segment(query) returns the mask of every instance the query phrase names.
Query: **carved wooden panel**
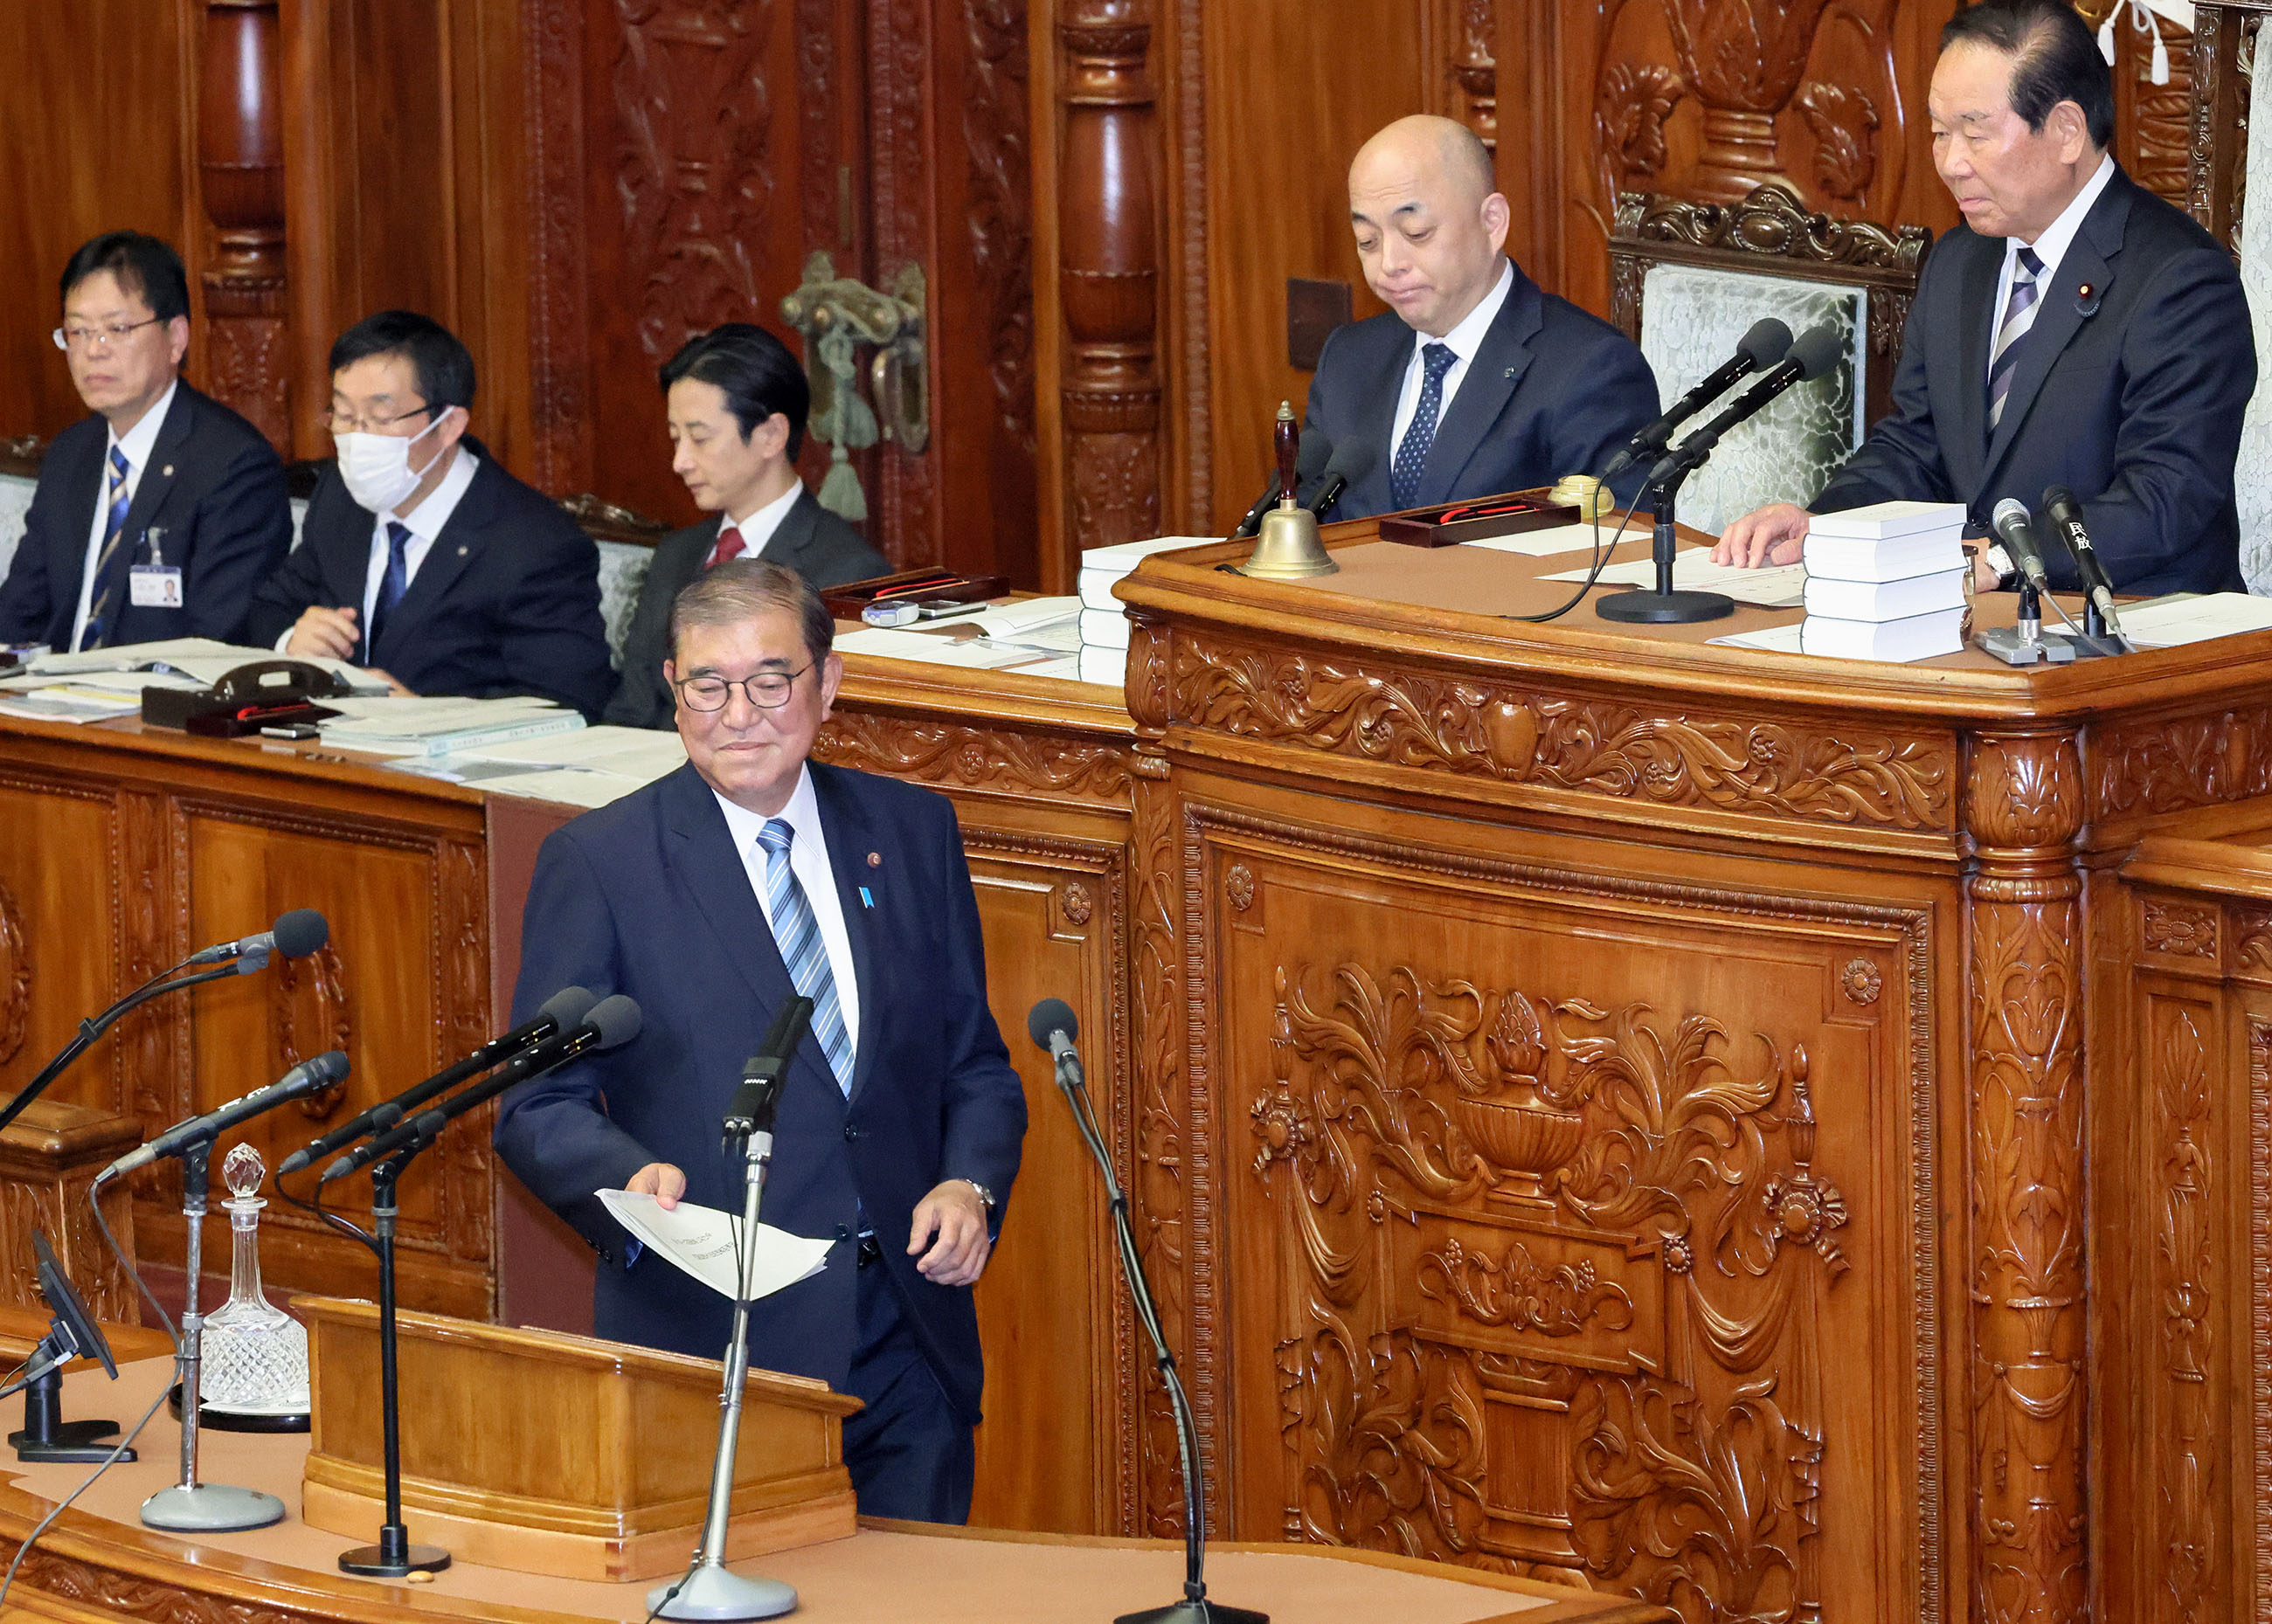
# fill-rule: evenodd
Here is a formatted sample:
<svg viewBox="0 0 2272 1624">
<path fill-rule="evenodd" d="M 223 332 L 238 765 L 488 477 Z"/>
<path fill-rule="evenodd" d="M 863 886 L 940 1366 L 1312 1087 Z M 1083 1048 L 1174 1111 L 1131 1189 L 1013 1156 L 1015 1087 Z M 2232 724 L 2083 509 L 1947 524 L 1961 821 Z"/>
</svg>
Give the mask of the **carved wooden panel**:
<svg viewBox="0 0 2272 1624">
<path fill-rule="evenodd" d="M 1016 796 L 1126 806 L 1129 785 L 1128 751 L 1123 745 L 1083 740 L 1059 733 L 1012 731 L 840 707 L 815 743 L 816 759 L 947 788 L 976 790 Z"/>
<path fill-rule="evenodd" d="M 2227 802 L 2272 792 L 2272 706 L 2257 705 L 2184 717 L 2131 719 L 2092 728 L 2087 736 L 2090 807 L 2092 819 L 2168 812 Z"/>
<path fill-rule="evenodd" d="M 133 940 L 132 920 L 125 919 L 115 875 L 101 861 L 75 864 L 46 860 L 47 850 L 107 853 L 121 816 L 109 794 L 95 785 L 44 780 L 0 765 L 0 1091 L 22 1088 L 70 1039 L 78 1023 L 116 997 L 127 972 L 120 962 L 121 940 Z M 107 1110 L 123 1108 L 117 1058 L 135 1034 L 123 1032 L 83 1059 L 55 1085 L 49 1097 Z"/>
</svg>

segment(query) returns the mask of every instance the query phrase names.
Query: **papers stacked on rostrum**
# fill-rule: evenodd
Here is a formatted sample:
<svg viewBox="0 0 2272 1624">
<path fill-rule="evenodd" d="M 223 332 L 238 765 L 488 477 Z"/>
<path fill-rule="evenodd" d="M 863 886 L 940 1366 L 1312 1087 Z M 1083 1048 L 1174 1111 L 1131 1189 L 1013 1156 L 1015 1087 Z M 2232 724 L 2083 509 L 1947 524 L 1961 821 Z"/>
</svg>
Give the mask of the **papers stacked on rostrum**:
<svg viewBox="0 0 2272 1624">
<path fill-rule="evenodd" d="M 1916 660 L 1962 650 L 1966 562 L 1961 543 L 1966 509 L 1955 503 L 1888 502 L 1812 518 L 1802 550 L 1805 573 L 1801 648 L 1809 654 L 1892 661 Z"/>
<path fill-rule="evenodd" d="M 1143 558 L 1156 553 L 1210 544 L 1218 537 L 1167 536 L 1084 550 L 1077 582 L 1081 607 L 1080 618 L 1080 680 L 1118 688 L 1124 686 L 1131 633 L 1122 603 L 1113 596 L 1113 585 L 1134 570 Z"/>
</svg>

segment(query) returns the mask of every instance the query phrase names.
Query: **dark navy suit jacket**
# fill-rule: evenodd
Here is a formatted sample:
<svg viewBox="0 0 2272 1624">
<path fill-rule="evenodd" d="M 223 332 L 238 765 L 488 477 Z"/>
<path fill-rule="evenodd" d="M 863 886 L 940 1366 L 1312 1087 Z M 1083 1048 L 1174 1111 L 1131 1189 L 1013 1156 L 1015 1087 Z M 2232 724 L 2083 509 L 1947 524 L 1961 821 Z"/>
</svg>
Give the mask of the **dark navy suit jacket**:
<svg viewBox="0 0 2272 1624">
<path fill-rule="evenodd" d="M 1923 272 L 1894 387 L 1894 408 L 1812 504 L 1821 513 L 1897 498 L 1964 503 L 1976 533 L 1985 534 L 1999 501 L 2014 497 L 2038 515 L 2046 486 L 2065 483 L 2081 500 L 2092 541 L 2119 592 L 2242 591 L 2234 477 L 2238 436 L 2256 375 L 2250 313 L 2231 256 L 2190 218 L 2116 171 L 2059 264 L 2022 348 L 2004 410 L 1992 437 L 1986 428 L 1987 355 L 2006 242 L 1960 227 L 1939 240 Z M 2080 584 L 2072 555 L 2047 539 L 2045 552 L 2053 585 L 2071 590 Z"/>
<path fill-rule="evenodd" d="M 716 544 L 720 522 L 714 518 L 669 533 L 656 544 L 624 641 L 621 680 L 602 719 L 614 725 L 667 729 L 674 725 L 675 704 L 661 673 L 668 651 L 669 614 L 677 593 L 700 573 Z M 804 490 L 792 505 L 760 555 L 796 570 L 815 588 L 823 590 L 890 572 L 891 565 L 856 529 Z"/>
<path fill-rule="evenodd" d="M 594 1315 L 600 1336 L 707 1358 L 718 1358 L 731 1330 L 728 1301 L 651 1252 L 624 1267 L 624 1235 L 592 1193 L 622 1185 L 648 1162 L 670 1162 L 688 1175 L 687 1200 L 739 1212 L 742 1174 L 720 1155 L 720 1122 L 743 1070 L 792 987 L 713 792 L 691 765 L 555 831 L 542 846 L 524 918 L 516 1021 L 564 985 L 634 997 L 644 1017 L 635 1041 L 528 1083 L 504 1096 L 494 1142 L 506 1166 L 602 1252 Z M 762 1220 L 796 1234 L 836 1240 L 822 1271 L 754 1305 L 748 1345 L 757 1366 L 818 1378 L 843 1390 L 855 1349 L 856 1215 L 863 1211 L 882 1245 L 883 1266 L 947 1396 L 974 1426 L 979 1419 L 983 1371 L 972 1290 L 929 1283 L 905 1252 L 916 1203 L 942 1180 L 968 1177 L 1007 1203 L 1027 1121 L 1024 1096 L 987 1004 L 981 928 L 955 816 L 943 796 L 893 780 L 815 763 L 810 766 L 856 967 L 860 1009 L 854 1084 L 848 1102 L 814 1039 L 802 1045 L 782 1093 Z"/>
<path fill-rule="evenodd" d="M 1637 346 L 1610 324 L 1542 289 L 1516 266 L 1508 295 L 1468 368 L 1431 443 L 1413 505 L 1422 507 L 1551 484 L 1566 474 L 1596 472 L 1660 410 L 1656 381 Z M 1327 339 L 1310 391 L 1304 431 L 1319 430 L 1337 450 L 1354 439 L 1371 445 L 1370 472 L 1350 484 L 1328 518 L 1345 520 L 1392 510 L 1390 439 L 1406 367 L 1413 354 L 1414 331 L 1392 311 L 1338 329 Z M 1636 487 L 1647 470 L 1637 469 L 1619 484 Z"/>
<path fill-rule="evenodd" d="M 368 661 L 418 694 L 488 697 L 519 694 L 544 695 L 595 718 L 615 686 L 599 600 L 597 547 L 555 503 L 513 476 L 469 436 L 461 443 L 481 459 L 474 478 L 385 624 Z M 326 465 L 303 519 L 302 544 L 256 593 L 249 630 L 255 644 L 272 644 L 313 604 L 362 611 L 375 518 L 349 496 L 333 465 Z"/>
<path fill-rule="evenodd" d="M 117 579 L 112 629 L 103 640 L 108 646 L 196 637 L 241 644 L 255 585 L 272 574 L 292 544 L 286 480 L 276 451 L 248 421 L 183 382 L 178 384 L 130 506 L 119 553 L 111 562 Z M 45 642 L 59 651 L 69 647 L 95 510 L 103 491 L 108 426 L 95 414 L 60 432 L 46 453 L 23 536 L 0 592 L 0 642 Z M 128 596 L 127 569 L 151 562 L 153 529 L 165 563 L 183 569 L 182 608 L 134 607 Z"/>
</svg>

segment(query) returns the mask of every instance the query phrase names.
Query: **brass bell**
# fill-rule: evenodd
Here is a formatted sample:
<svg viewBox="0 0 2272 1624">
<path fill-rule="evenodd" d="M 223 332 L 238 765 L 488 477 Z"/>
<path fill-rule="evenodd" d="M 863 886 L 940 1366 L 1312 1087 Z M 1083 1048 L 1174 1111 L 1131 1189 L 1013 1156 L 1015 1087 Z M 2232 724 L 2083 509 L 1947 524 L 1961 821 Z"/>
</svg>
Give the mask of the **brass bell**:
<svg viewBox="0 0 2272 1624">
<path fill-rule="evenodd" d="M 1265 513 L 1254 548 L 1241 572 L 1255 578 L 1291 580 L 1336 573 L 1340 568 L 1322 545 L 1315 514 L 1289 499 Z"/>
</svg>

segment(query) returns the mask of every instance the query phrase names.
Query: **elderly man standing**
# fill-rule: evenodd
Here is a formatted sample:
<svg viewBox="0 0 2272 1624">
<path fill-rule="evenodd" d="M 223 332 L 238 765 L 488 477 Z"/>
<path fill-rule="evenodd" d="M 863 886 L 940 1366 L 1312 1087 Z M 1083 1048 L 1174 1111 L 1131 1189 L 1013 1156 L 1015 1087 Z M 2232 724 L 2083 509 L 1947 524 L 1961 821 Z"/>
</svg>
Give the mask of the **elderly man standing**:
<svg viewBox="0 0 2272 1624">
<path fill-rule="evenodd" d="M 1334 447 L 1369 442 L 1378 453 L 1341 498 L 1331 517 L 1347 519 L 1550 484 L 1567 473 L 1594 473 L 1660 410 L 1655 378 L 1637 347 L 1612 325 L 1539 288 L 1502 252 L 1511 217 L 1507 199 L 1496 190 L 1489 152 L 1462 123 L 1417 115 L 1392 123 L 1364 145 L 1349 170 L 1350 220 L 1365 278 L 1391 311 L 1335 331 L 1325 346 L 1309 396 L 1306 428 L 1321 431 Z M 1644 471 L 1637 467 L 1618 488 L 1629 499 Z"/>
</svg>

